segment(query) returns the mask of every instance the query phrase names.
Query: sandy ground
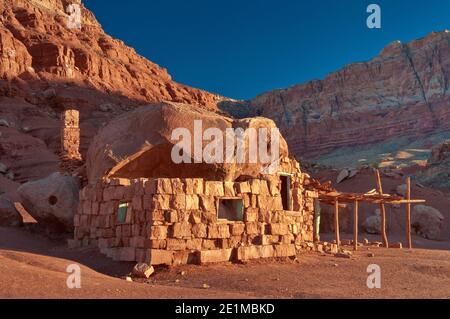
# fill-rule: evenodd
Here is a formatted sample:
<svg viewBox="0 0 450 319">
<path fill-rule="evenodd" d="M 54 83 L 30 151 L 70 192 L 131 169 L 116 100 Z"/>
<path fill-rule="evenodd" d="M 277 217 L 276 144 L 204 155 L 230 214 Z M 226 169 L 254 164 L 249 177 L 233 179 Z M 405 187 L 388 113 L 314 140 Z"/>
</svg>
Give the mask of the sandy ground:
<svg viewBox="0 0 450 319">
<path fill-rule="evenodd" d="M 278 261 L 260 261 L 243 264 L 228 264 L 201 266 L 190 265 L 169 269 L 159 269 L 149 282 L 142 283 L 126 281 L 120 278 L 131 270 L 133 264 L 114 262 L 90 249 L 69 250 L 63 244 L 50 241 L 35 234 L 31 234 L 22 229 L 0 228 L 0 297 L 5 298 L 450 298 L 450 251 L 417 249 L 409 250 L 374 248 L 363 247 L 350 259 L 337 258 L 333 256 L 315 253 L 306 253 L 299 255 L 297 261 L 290 260 Z M 68 289 L 66 285 L 67 276 L 66 267 L 74 263 L 81 265 L 81 289 Z M 381 268 L 381 289 L 368 289 L 366 283 L 368 274 L 367 269 L 369 264 L 378 264 Z M 210 289 L 204 289 L 203 284 L 209 285 Z M 369 257 L 367 253 L 374 253 L 374 257 Z"/>
</svg>

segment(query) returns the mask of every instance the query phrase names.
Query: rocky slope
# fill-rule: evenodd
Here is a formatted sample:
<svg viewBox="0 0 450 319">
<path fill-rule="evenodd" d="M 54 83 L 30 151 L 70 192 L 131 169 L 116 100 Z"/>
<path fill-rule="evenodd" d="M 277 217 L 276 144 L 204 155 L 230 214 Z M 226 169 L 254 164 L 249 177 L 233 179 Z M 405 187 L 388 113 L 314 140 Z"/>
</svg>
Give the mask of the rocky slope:
<svg viewBox="0 0 450 319">
<path fill-rule="evenodd" d="M 450 31 L 429 34 L 424 38 L 405 44 L 394 42 L 383 49 L 380 55 L 368 62 L 351 64 L 321 80 L 313 81 L 286 89 L 269 92 L 261 95 L 252 100 L 236 104 L 227 102 L 223 103 L 222 108 L 237 116 L 261 115 L 274 119 L 289 143 L 290 151 L 300 157 L 313 158 L 341 147 L 374 143 L 401 136 L 408 136 L 412 138 L 429 133 L 450 130 L 450 90 L 449 86 L 450 68 Z"/>
<path fill-rule="evenodd" d="M 92 13 L 81 5 L 81 29 L 69 29 L 67 25 L 68 17 L 66 12 L 68 4 L 80 1 L 52 0 L 1 0 L 0 5 L 0 162 L 6 167 L 4 175 L 20 183 L 46 176 L 57 169 L 60 140 L 59 133 L 59 118 L 62 110 L 72 108 L 80 110 L 81 116 L 82 153 L 84 154 L 92 137 L 102 125 L 117 115 L 134 108 L 138 105 L 168 100 L 190 104 L 217 111 L 216 104 L 222 98 L 210 93 L 175 83 L 165 69 L 145 59 L 121 41 L 112 38 L 104 32 Z"/>
</svg>

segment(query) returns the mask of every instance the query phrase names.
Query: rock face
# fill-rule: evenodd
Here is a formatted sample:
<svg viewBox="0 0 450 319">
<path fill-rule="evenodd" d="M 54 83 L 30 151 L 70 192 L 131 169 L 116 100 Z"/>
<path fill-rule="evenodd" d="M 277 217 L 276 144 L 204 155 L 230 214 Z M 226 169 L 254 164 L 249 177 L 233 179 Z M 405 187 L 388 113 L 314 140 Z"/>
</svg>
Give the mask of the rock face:
<svg viewBox="0 0 450 319">
<path fill-rule="evenodd" d="M 0 7 L 0 161 L 12 169 L 15 181 L 22 183 L 45 177 L 58 169 L 58 153 L 60 149 L 60 115 L 63 110 L 74 109 L 80 111 L 81 153 L 85 154 L 92 138 L 102 126 L 112 118 L 141 105 L 168 100 L 196 105 L 206 109 L 216 110 L 216 103 L 222 98 L 217 95 L 175 83 L 165 69 L 145 59 L 121 41 L 111 37 L 104 32 L 92 13 L 81 4 L 81 29 L 68 29 L 67 5 L 81 1 L 53 0 L 2 0 Z"/>
<path fill-rule="evenodd" d="M 374 143 L 398 136 L 416 136 L 422 134 L 450 129 L 449 97 L 450 93 L 449 81 L 450 71 L 450 33 L 445 31 L 438 33 L 432 33 L 424 38 L 405 44 L 395 42 L 386 47 L 381 54 L 368 62 L 351 64 L 319 81 L 315 81 L 263 94 L 250 101 L 239 103 L 221 103 L 224 109 L 237 116 L 247 117 L 256 114 L 274 119 L 288 142 L 292 154 L 312 158 L 340 147 Z"/>
<path fill-rule="evenodd" d="M 60 175 L 59 173 L 55 173 L 44 179 L 26 183 L 20 186 L 17 190 L 24 206 L 27 210 L 38 222 L 49 226 L 52 230 L 65 231 L 70 231 L 73 226 L 73 219 L 78 206 L 78 197 L 79 189 L 78 180 L 73 177 Z"/>
<path fill-rule="evenodd" d="M 179 177 L 190 178 L 199 177 L 215 180 L 228 180 L 233 181 L 243 175 L 258 176 L 264 167 L 259 160 L 253 164 L 245 162 L 241 164 L 230 161 L 207 163 L 204 156 L 200 163 L 194 163 L 193 157 L 195 150 L 196 131 L 194 121 L 201 121 L 201 127 L 198 133 L 200 143 L 199 151 L 203 152 L 211 141 L 204 139 L 202 135 L 210 128 L 219 128 L 222 135 L 229 128 L 253 128 L 257 130 L 264 127 L 269 133 L 271 128 L 276 128 L 274 121 L 263 118 L 256 118 L 236 120 L 190 105 L 170 102 L 165 102 L 159 104 L 144 106 L 136 110 L 125 114 L 113 120 L 105 127 L 99 133 L 94 139 L 88 151 L 86 159 L 87 175 L 90 183 L 94 183 L 104 176 L 132 178 L 151 177 Z M 175 163 L 172 156 L 174 145 L 181 141 L 177 135 L 172 138 L 172 133 L 179 128 L 188 130 L 190 136 L 188 140 L 191 145 L 191 163 Z M 288 149 L 287 144 L 283 137 L 279 136 L 279 158 L 288 155 Z M 248 159 L 248 138 L 244 150 L 245 159 Z M 238 143 L 234 142 L 234 151 Z M 177 154 L 184 153 L 177 150 Z M 226 144 L 224 141 L 224 152 Z"/>
<path fill-rule="evenodd" d="M 444 217 L 438 210 L 432 207 L 423 205 L 416 205 L 413 210 L 411 222 L 412 226 L 416 233 L 425 238 L 433 240 L 439 240 L 443 224 Z"/>
</svg>

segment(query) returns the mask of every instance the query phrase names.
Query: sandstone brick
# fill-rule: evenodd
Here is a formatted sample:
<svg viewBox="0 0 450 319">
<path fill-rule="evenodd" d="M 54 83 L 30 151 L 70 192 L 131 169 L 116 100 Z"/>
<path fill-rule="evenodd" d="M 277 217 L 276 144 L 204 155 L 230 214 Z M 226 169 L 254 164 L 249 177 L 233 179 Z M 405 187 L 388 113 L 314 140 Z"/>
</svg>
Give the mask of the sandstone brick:
<svg viewBox="0 0 450 319">
<path fill-rule="evenodd" d="M 224 197 L 224 187 L 223 182 L 215 181 L 206 181 L 205 184 L 205 195 L 214 196 Z"/>
<path fill-rule="evenodd" d="M 261 258 L 261 248 L 258 246 L 245 246 L 237 248 L 237 259 L 240 260 L 249 260 L 254 259 Z"/>
<path fill-rule="evenodd" d="M 251 192 L 252 194 L 259 195 L 260 193 L 260 180 L 256 179 L 252 179 L 250 182 Z"/>
<path fill-rule="evenodd" d="M 150 231 L 150 239 L 166 239 L 167 237 L 168 231 L 168 227 L 166 226 L 151 226 Z"/>
<path fill-rule="evenodd" d="M 207 239 L 203 239 L 202 244 L 202 249 L 207 250 L 217 249 L 219 246 L 217 240 Z"/>
<path fill-rule="evenodd" d="M 239 236 L 243 234 L 245 229 L 245 224 L 243 223 L 234 223 L 230 225 L 230 232 L 232 236 Z"/>
<path fill-rule="evenodd" d="M 192 239 L 188 239 L 186 242 L 186 248 L 190 250 L 201 250 L 202 248 L 202 238 L 194 238 Z"/>
<path fill-rule="evenodd" d="M 142 198 L 142 206 L 144 210 L 153 210 L 154 206 L 153 206 L 154 204 L 153 195 L 143 195 Z"/>
<path fill-rule="evenodd" d="M 160 178 L 156 180 L 157 185 L 156 190 L 157 194 L 173 194 L 172 183 L 170 179 L 166 178 Z"/>
<path fill-rule="evenodd" d="M 198 258 L 199 260 L 198 254 L 197 252 L 185 251 L 175 251 L 173 257 L 173 265 L 175 266 L 179 265 L 194 264 L 198 264 Z"/>
<path fill-rule="evenodd" d="M 286 235 L 288 232 L 288 228 L 286 224 L 278 223 L 271 223 L 273 224 L 269 224 L 270 234 L 275 235 Z"/>
<path fill-rule="evenodd" d="M 236 183 L 236 190 L 238 194 L 252 193 L 251 192 L 251 188 L 249 182 L 239 182 L 241 183 Z"/>
<path fill-rule="evenodd" d="M 268 182 L 269 191 L 272 196 L 280 195 L 280 187 L 279 189 L 280 182 L 279 180 L 275 181 L 276 180 L 272 180 Z"/>
<path fill-rule="evenodd" d="M 210 196 L 199 196 L 199 201 L 200 209 L 204 211 L 211 211 L 216 210 L 216 206 L 214 197 Z"/>
<path fill-rule="evenodd" d="M 186 178 L 186 179 L 181 180 L 183 181 L 184 189 L 184 193 L 188 195 L 193 195 L 194 193 L 194 184 L 193 179 Z"/>
<path fill-rule="evenodd" d="M 197 238 L 207 238 L 208 236 L 207 230 L 207 226 L 204 224 L 196 224 L 192 226 L 192 235 Z"/>
<path fill-rule="evenodd" d="M 143 205 L 142 196 L 133 196 L 131 204 L 131 205 L 134 208 L 132 209 L 141 210 L 143 209 Z"/>
<path fill-rule="evenodd" d="M 210 263 L 217 263 L 230 261 L 232 257 L 233 251 L 233 249 L 221 249 L 219 250 L 206 250 L 200 251 L 200 262 L 201 264 Z"/>
<path fill-rule="evenodd" d="M 193 185 L 193 193 L 199 195 L 203 195 L 204 193 L 204 181 L 201 179 L 192 179 Z"/>
<path fill-rule="evenodd" d="M 147 240 L 145 244 L 146 248 L 157 249 L 166 249 L 167 247 L 167 240 L 163 239 L 153 239 L 151 240 Z"/>
<path fill-rule="evenodd" d="M 229 228 L 228 224 L 212 224 L 208 226 L 208 238 L 218 238 L 216 239 L 223 238 L 229 238 L 230 236 Z"/>
<path fill-rule="evenodd" d="M 145 243 L 146 239 L 143 237 L 132 237 L 130 241 L 130 246 L 132 247 L 139 248 L 143 248 L 145 247 Z"/>
<path fill-rule="evenodd" d="M 178 220 L 178 215 L 177 211 L 173 210 L 169 210 L 164 212 L 165 216 L 165 221 L 169 223 L 176 223 Z"/>
<path fill-rule="evenodd" d="M 173 251 L 163 250 L 149 249 L 151 250 L 147 250 L 146 257 L 146 261 L 151 265 L 172 265 L 173 261 Z"/>
<path fill-rule="evenodd" d="M 270 245 L 275 244 L 280 242 L 280 236 L 278 235 L 261 235 L 261 245 Z"/>
<path fill-rule="evenodd" d="M 174 223 L 171 227 L 170 225 L 171 231 L 171 237 L 176 238 L 186 238 L 191 237 L 191 224 L 187 222 L 182 222 L 180 223 Z"/>
<path fill-rule="evenodd" d="M 163 210 L 154 210 L 150 212 L 151 220 L 149 221 L 156 222 L 161 222 L 165 221 L 165 211 Z"/>
<path fill-rule="evenodd" d="M 112 178 L 110 182 L 110 185 L 115 186 L 130 186 L 131 184 L 130 180 L 125 178 Z"/>
<path fill-rule="evenodd" d="M 295 256 L 296 254 L 295 245 L 293 244 L 281 244 L 279 245 L 274 245 L 275 253 L 274 257 L 288 257 Z"/>
<path fill-rule="evenodd" d="M 189 222 L 190 217 L 191 213 L 191 211 L 183 210 L 177 210 L 178 220 L 178 222 Z"/>
<path fill-rule="evenodd" d="M 150 179 L 145 183 L 143 189 L 144 187 L 144 194 L 149 195 L 153 195 L 157 194 L 157 185 L 158 183 L 156 179 Z"/>
<path fill-rule="evenodd" d="M 244 222 L 254 222 L 258 220 L 258 209 L 256 208 L 246 208 L 244 214 Z"/>
<path fill-rule="evenodd" d="M 170 207 L 171 209 L 180 210 L 185 210 L 186 208 L 186 195 L 184 194 L 178 194 L 171 196 L 170 203 Z"/>
<path fill-rule="evenodd" d="M 186 195 L 186 210 L 198 210 L 199 208 L 199 197 L 196 195 Z"/>
<path fill-rule="evenodd" d="M 202 222 L 202 212 L 197 210 L 195 210 L 190 213 L 188 221 L 192 224 L 198 224 Z"/>
<path fill-rule="evenodd" d="M 216 223 L 217 221 L 217 213 L 214 211 L 206 211 L 202 213 L 202 223 L 209 224 Z"/>
<path fill-rule="evenodd" d="M 184 194 L 184 185 L 181 179 L 177 178 L 173 178 L 172 180 L 171 178 L 172 192 L 174 194 Z"/>
<path fill-rule="evenodd" d="M 181 250 L 185 250 L 186 248 L 186 240 L 180 239 L 176 239 L 170 238 L 168 239 L 167 240 L 167 249 L 170 250 L 178 251 Z"/>
<path fill-rule="evenodd" d="M 271 258 L 275 257 L 275 249 L 273 245 L 264 245 L 260 247 L 261 258 Z"/>
<path fill-rule="evenodd" d="M 242 246 L 243 240 L 242 241 L 242 236 L 238 235 L 240 236 L 231 236 L 228 240 L 228 244 L 229 248 L 236 248 Z"/>
<path fill-rule="evenodd" d="M 152 198 L 152 207 L 159 210 L 168 210 L 171 208 L 170 201 L 170 195 L 161 195 L 157 194 L 159 195 L 154 195 Z"/>
<path fill-rule="evenodd" d="M 224 182 L 224 196 L 229 197 L 234 197 L 236 196 L 234 188 L 234 183 L 232 182 Z"/>
<path fill-rule="evenodd" d="M 267 196 L 271 195 L 270 194 L 269 188 L 268 186 L 268 182 L 265 180 L 260 180 L 260 195 Z"/>
<path fill-rule="evenodd" d="M 252 234 L 258 234 L 258 223 L 254 222 L 247 222 L 249 223 L 245 223 L 246 231 L 246 233 L 251 235 Z"/>
</svg>

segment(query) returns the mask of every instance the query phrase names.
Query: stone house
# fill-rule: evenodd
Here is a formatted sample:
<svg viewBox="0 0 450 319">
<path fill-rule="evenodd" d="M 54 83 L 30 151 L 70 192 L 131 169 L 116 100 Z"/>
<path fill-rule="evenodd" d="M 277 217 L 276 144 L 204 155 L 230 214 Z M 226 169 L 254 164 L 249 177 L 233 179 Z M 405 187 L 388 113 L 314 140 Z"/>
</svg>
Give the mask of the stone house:
<svg viewBox="0 0 450 319">
<path fill-rule="evenodd" d="M 79 207 L 74 219 L 75 230 L 73 244 L 96 246 L 107 256 L 120 261 L 146 262 L 152 265 L 176 265 L 192 263 L 198 264 L 279 257 L 294 257 L 297 250 L 313 240 L 314 199 L 318 197 L 317 192 L 304 189 L 309 180 L 309 175 L 302 172 L 299 163 L 284 151 L 280 157 L 277 173 L 252 175 L 251 170 L 240 169 L 238 173 L 235 168 L 229 171 L 236 174 L 210 174 L 211 170 L 190 170 L 188 165 L 178 171 L 174 168 L 163 171 L 159 167 L 151 171 L 143 169 L 152 158 L 161 157 L 161 142 L 155 147 L 146 147 L 145 152 L 137 148 L 130 151 L 131 138 L 139 134 L 127 136 L 126 155 L 112 163 L 101 178 L 90 178 L 89 183 L 80 193 Z M 102 141 L 102 137 L 114 141 L 121 138 L 120 134 L 110 137 L 117 131 L 125 131 L 124 127 L 116 131 L 112 125 L 104 129 L 93 144 L 98 149 L 88 152 L 88 168 L 96 167 L 95 160 L 102 166 L 111 155 L 120 153 L 114 145 L 123 147 L 124 143 Z M 130 127 L 139 131 L 143 116 L 153 110 L 144 110 L 137 114 L 119 119 L 117 123 L 129 122 Z M 178 106 L 164 105 L 164 111 Z M 186 110 L 185 117 L 190 115 Z M 164 118 L 172 118 L 166 114 Z"/>
</svg>

